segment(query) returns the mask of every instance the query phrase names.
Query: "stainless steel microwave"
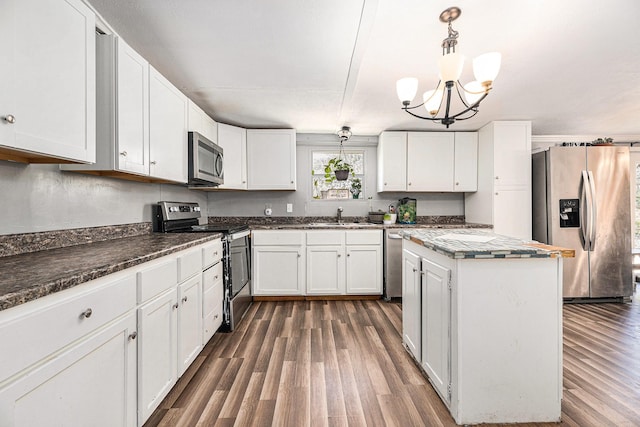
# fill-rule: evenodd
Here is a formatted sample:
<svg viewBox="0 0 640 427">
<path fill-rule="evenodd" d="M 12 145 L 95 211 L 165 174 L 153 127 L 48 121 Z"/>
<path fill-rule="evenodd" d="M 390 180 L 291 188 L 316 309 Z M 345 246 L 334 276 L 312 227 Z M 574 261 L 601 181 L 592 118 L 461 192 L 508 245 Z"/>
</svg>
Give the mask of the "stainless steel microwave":
<svg viewBox="0 0 640 427">
<path fill-rule="evenodd" d="M 189 185 L 210 186 L 216 186 L 224 183 L 223 154 L 223 148 L 209 140 L 197 132 L 188 132 L 188 154 L 189 162 L 188 166 L 189 176 Z"/>
</svg>

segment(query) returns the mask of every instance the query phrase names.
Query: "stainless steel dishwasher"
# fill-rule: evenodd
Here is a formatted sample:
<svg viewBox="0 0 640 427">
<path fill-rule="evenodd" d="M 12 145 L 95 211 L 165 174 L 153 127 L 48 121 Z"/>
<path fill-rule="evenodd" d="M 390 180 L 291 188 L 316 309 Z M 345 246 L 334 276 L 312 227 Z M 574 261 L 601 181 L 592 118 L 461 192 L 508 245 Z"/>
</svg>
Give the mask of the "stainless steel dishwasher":
<svg viewBox="0 0 640 427">
<path fill-rule="evenodd" d="M 398 230 L 388 229 L 384 229 L 384 264 L 383 268 L 384 274 L 384 299 L 388 301 L 392 298 L 402 297 L 402 237 L 398 234 Z"/>
</svg>

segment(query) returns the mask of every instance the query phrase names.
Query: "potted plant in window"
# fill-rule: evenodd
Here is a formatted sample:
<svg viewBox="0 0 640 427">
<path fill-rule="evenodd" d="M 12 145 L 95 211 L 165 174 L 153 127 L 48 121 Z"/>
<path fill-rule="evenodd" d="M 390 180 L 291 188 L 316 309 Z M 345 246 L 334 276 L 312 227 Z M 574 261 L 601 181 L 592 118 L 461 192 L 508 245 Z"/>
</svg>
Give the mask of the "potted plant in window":
<svg viewBox="0 0 640 427">
<path fill-rule="evenodd" d="M 340 157 L 331 158 L 324 168 L 325 176 L 325 183 L 331 183 L 336 180 L 343 181 L 347 179 L 349 175 L 355 176 L 352 166 Z"/>
<path fill-rule="evenodd" d="M 360 178 L 353 178 L 351 181 L 351 187 L 350 191 L 352 194 L 353 199 L 358 199 L 361 192 L 362 184 Z"/>
</svg>

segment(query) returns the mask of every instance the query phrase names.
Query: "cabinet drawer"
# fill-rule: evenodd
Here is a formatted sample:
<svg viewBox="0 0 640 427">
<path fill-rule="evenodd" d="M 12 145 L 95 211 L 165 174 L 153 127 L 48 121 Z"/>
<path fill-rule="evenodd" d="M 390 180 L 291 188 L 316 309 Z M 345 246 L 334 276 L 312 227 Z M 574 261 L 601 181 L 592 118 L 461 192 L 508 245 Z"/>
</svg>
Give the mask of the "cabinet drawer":
<svg viewBox="0 0 640 427">
<path fill-rule="evenodd" d="M 277 231 L 252 231 L 252 245 L 256 246 L 265 245 L 272 245 L 299 246 L 303 245 L 304 237 L 304 231 L 284 230 L 279 230 Z"/>
<path fill-rule="evenodd" d="M 211 288 L 218 283 L 222 283 L 223 279 L 223 267 L 221 261 L 212 267 L 208 269 L 203 272 L 203 288 L 205 291 Z"/>
<path fill-rule="evenodd" d="M 206 268 L 218 262 L 222 259 L 223 251 L 222 241 L 219 239 L 209 244 L 202 249 L 202 267 Z"/>
<path fill-rule="evenodd" d="M 196 250 L 189 251 L 178 257 L 178 282 L 181 282 L 196 274 L 202 272 L 202 260 L 201 249 L 194 249 Z"/>
<path fill-rule="evenodd" d="M 137 274 L 137 302 L 141 303 L 176 285 L 177 283 L 177 263 L 175 259 L 171 259 L 158 262 L 151 262 L 154 264 L 141 270 Z"/>
<path fill-rule="evenodd" d="M 307 245 L 343 245 L 345 242 L 345 232 L 340 230 L 319 230 L 315 231 L 306 231 L 306 241 Z"/>
<path fill-rule="evenodd" d="M 132 273 L 115 279 L 108 280 L 99 279 L 59 293 L 48 296 L 20 307 L 20 315 L 0 321 L 0 341 L 3 349 L 0 353 L 0 382 L 12 375 L 55 352 L 131 310 L 135 309 L 136 299 L 136 279 Z M 31 304 L 33 311 L 28 310 Z"/>
<path fill-rule="evenodd" d="M 352 231 L 347 231 L 346 236 L 346 245 L 377 245 L 382 243 L 382 230 L 356 230 Z"/>
</svg>

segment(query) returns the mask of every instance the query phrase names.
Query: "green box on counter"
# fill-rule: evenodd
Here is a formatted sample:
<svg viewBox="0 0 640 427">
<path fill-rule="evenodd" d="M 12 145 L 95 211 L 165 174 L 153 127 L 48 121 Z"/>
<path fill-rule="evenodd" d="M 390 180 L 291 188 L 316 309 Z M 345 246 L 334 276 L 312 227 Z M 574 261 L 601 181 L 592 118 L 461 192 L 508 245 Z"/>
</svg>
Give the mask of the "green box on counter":
<svg viewBox="0 0 640 427">
<path fill-rule="evenodd" d="M 397 214 L 397 222 L 404 224 L 416 224 L 416 208 L 417 204 L 416 199 L 410 198 L 404 198 L 400 199 L 396 210 Z"/>
</svg>

